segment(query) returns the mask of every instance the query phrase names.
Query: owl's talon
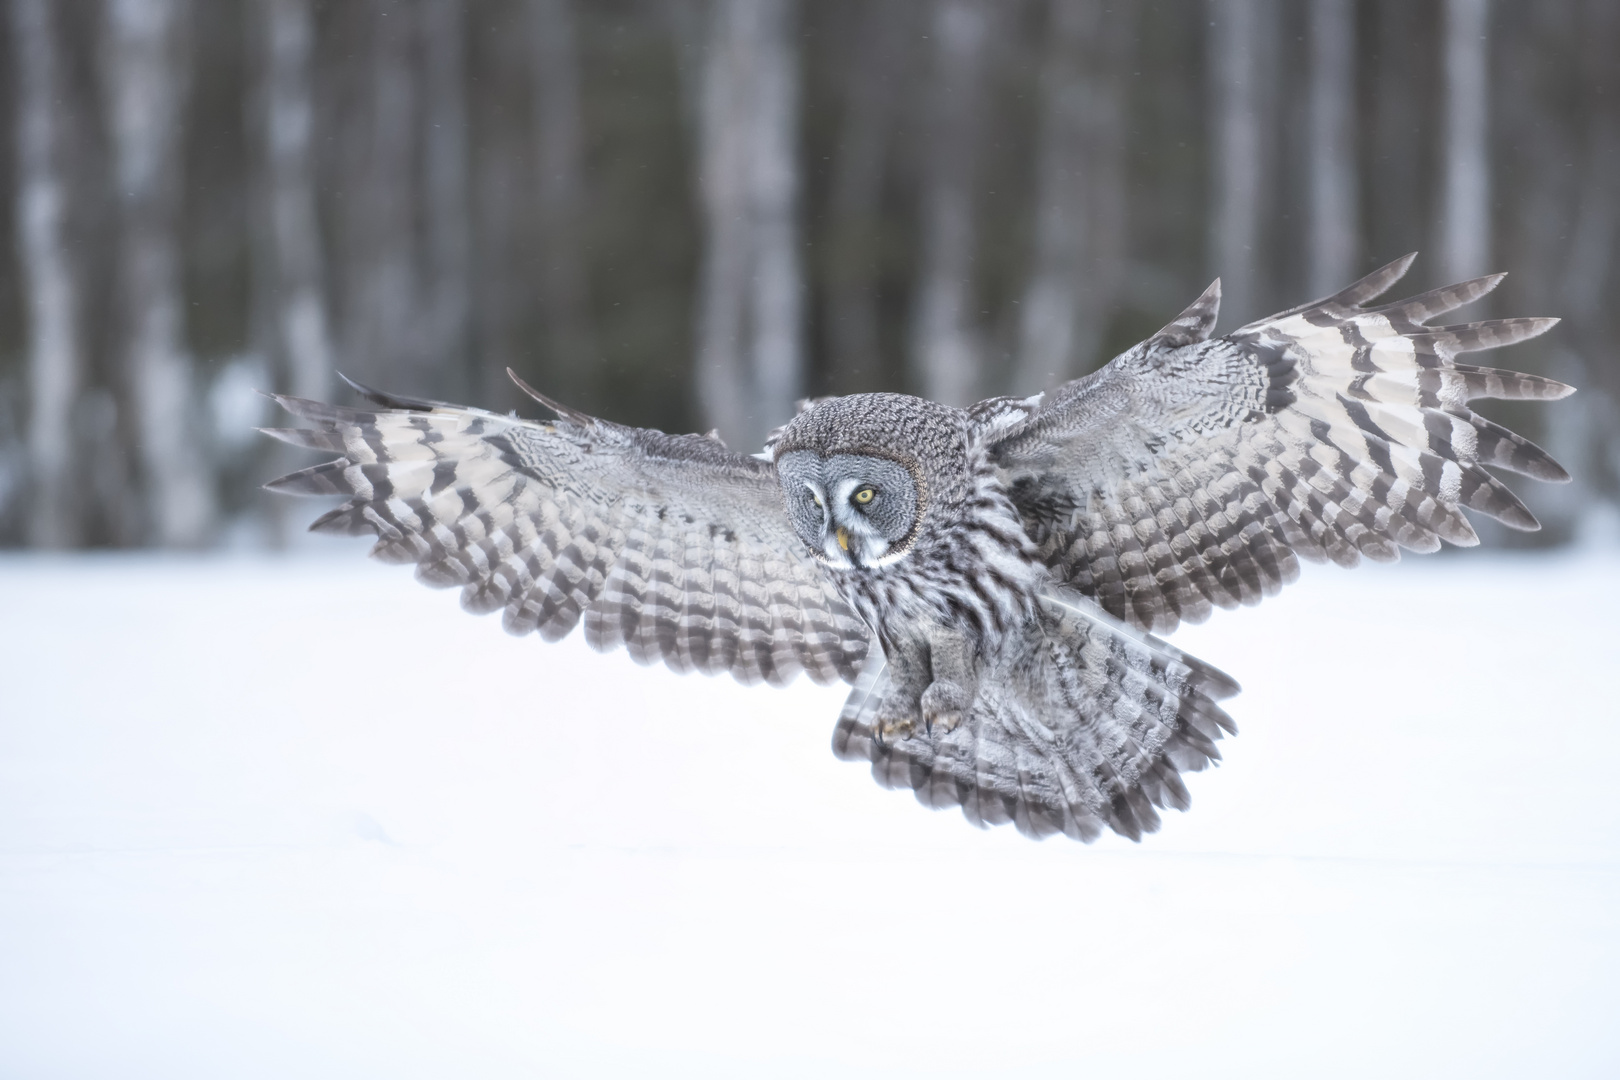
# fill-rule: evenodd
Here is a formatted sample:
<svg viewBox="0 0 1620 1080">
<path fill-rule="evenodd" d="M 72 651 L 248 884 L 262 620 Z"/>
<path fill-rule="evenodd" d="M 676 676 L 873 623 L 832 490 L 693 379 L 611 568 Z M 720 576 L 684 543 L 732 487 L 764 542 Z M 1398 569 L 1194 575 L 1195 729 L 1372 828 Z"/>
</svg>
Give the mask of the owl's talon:
<svg viewBox="0 0 1620 1080">
<path fill-rule="evenodd" d="M 972 703 L 972 695 L 959 684 L 953 681 L 941 679 L 932 683 L 921 696 L 920 706 L 927 727 L 931 734 L 937 728 L 941 734 L 946 734 L 958 727 Z"/>
<path fill-rule="evenodd" d="M 907 737 L 915 731 L 917 725 L 916 717 L 906 717 L 880 718 L 875 728 L 880 741 L 884 742 Z"/>
</svg>

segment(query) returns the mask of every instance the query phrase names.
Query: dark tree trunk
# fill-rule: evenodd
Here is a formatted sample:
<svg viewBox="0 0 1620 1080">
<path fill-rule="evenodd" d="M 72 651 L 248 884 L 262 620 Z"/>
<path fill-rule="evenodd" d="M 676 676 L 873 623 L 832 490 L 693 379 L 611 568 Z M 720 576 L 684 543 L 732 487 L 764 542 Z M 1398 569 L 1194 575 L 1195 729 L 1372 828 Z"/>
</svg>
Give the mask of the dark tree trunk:
<svg viewBox="0 0 1620 1080">
<path fill-rule="evenodd" d="M 1488 104 L 1489 12 L 1487 0 L 1446 0 L 1443 10 L 1442 37 L 1444 88 L 1442 193 L 1437 247 L 1441 272 L 1447 281 L 1458 281 L 1489 272 L 1492 243 L 1490 205 L 1490 165 L 1488 139 Z"/>
<path fill-rule="evenodd" d="M 529 32 L 533 62 L 533 91 L 538 179 L 537 195 L 540 229 L 540 294 L 545 315 L 546 349 L 550 365 L 578 371 L 598 360 L 591 321 L 582 229 L 585 210 L 585 191 L 577 36 L 573 0 L 529 0 Z"/>
<path fill-rule="evenodd" d="M 308 0 L 263 0 L 259 31 L 264 51 L 261 125 L 264 133 L 268 222 L 270 292 L 272 340 L 287 387 L 297 396 L 325 400 L 331 392 L 333 362 L 324 286 L 324 269 L 315 198 L 313 151 L 312 61 L 314 29 Z"/>
<path fill-rule="evenodd" d="M 183 0 L 107 0 L 106 86 L 121 226 L 119 281 L 124 368 L 130 392 L 147 515 L 146 532 L 152 543 L 169 548 L 201 545 L 211 534 L 215 509 L 210 458 L 200 428 L 202 412 L 184 342 L 179 227 L 182 104 L 187 88 L 184 31 L 187 12 Z"/>
<path fill-rule="evenodd" d="M 1312 296 L 1327 296 L 1349 284 L 1356 277 L 1358 237 L 1358 179 L 1355 146 L 1355 22 L 1352 0 L 1312 0 L 1309 15 L 1310 58 L 1309 189 L 1309 290 Z"/>
<path fill-rule="evenodd" d="M 1119 66 L 1127 38 L 1124 14 L 1111 12 L 1101 0 L 1054 0 L 1048 31 L 1040 139 L 1036 169 L 1035 262 L 1022 305 L 1021 336 L 1015 392 L 1032 393 L 1073 377 L 1093 365 L 1104 331 L 1102 323 L 1117 291 L 1123 261 L 1125 204 L 1124 155 L 1125 122 Z"/>
<path fill-rule="evenodd" d="M 829 200 L 828 242 L 829 278 L 826 315 L 831 389 L 841 393 L 874 388 L 883 366 L 878 289 L 880 285 L 879 252 L 883 189 L 889 162 L 889 145 L 895 133 L 916 26 L 916 9 L 910 0 L 876 0 L 861 7 L 854 51 L 845 80 Z"/>
<path fill-rule="evenodd" d="M 975 247 L 974 183 L 984 109 L 987 58 L 994 10 L 987 0 L 934 0 L 930 36 L 933 53 L 929 82 L 929 129 L 921 193 L 922 232 L 916 308 L 913 318 L 911 358 L 918 392 L 930 399 L 959 406 L 971 403 L 981 390 L 979 331 L 973 313 Z"/>
<path fill-rule="evenodd" d="M 698 392 L 707 420 L 739 446 L 757 447 L 770 428 L 788 420 L 802 382 L 801 285 L 796 236 L 797 172 L 796 156 L 797 72 L 791 33 L 793 10 L 790 0 L 717 0 L 712 11 L 702 95 L 700 171 L 706 238 L 699 311 Z"/>
<path fill-rule="evenodd" d="M 351 18 L 363 16 L 363 32 L 357 35 L 355 106 L 348 119 L 351 132 L 344 146 L 343 219 L 345 227 L 342 321 L 343 366 L 367 381 L 388 383 L 410 393 L 432 392 L 425 363 L 424 324 L 418 260 L 417 197 L 418 182 L 417 97 L 413 49 L 416 34 L 415 5 L 375 0 L 344 13 Z"/>
<path fill-rule="evenodd" d="M 61 101 L 63 94 L 58 28 L 50 0 L 13 0 L 11 25 L 17 110 L 16 159 L 18 171 L 16 225 L 28 323 L 28 370 L 29 390 L 28 445 L 31 496 L 28 518 L 28 539 L 35 547 L 70 548 L 82 540 L 81 508 L 76 493 L 81 489 L 72 419 L 83 376 L 83 348 L 79 332 L 80 305 L 77 276 L 65 240 L 67 196 L 63 164 Z"/>
<path fill-rule="evenodd" d="M 526 10 L 510 7 L 496 20 L 469 20 L 470 42 L 478 76 L 474 85 L 476 106 L 469 111 L 473 140 L 471 176 L 472 278 L 474 282 L 469 308 L 478 361 L 468 396 L 484 407 L 503 411 L 517 406 L 520 394 L 505 375 L 506 369 L 525 367 L 532 354 L 521 339 L 522 317 L 533 289 L 524 258 L 530 240 L 528 210 L 533 200 L 533 125 L 511 123 L 508 118 L 518 105 L 532 101 L 533 62 Z M 529 370 L 524 373 L 539 384 L 548 382 L 541 372 Z"/>
<path fill-rule="evenodd" d="M 1266 224 L 1273 208 L 1276 147 L 1275 139 L 1277 59 L 1277 13 L 1270 0 L 1221 0 L 1209 4 L 1209 64 L 1214 195 L 1211 219 L 1211 262 L 1223 285 L 1222 326 L 1232 327 L 1265 315 L 1271 296 Z"/>
<path fill-rule="evenodd" d="M 423 376 L 439 395 L 462 400 L 474 381 L 469 369 L 471 269 L 470 264 L 469 146 L 466 89 L 466 15 L 463 0 L 422 0 L 420 19 L 422 106 L 420 110 L 423 189 L 422 211 L 425 218 L 423 264 L 424 307 Z"/>
</svg>

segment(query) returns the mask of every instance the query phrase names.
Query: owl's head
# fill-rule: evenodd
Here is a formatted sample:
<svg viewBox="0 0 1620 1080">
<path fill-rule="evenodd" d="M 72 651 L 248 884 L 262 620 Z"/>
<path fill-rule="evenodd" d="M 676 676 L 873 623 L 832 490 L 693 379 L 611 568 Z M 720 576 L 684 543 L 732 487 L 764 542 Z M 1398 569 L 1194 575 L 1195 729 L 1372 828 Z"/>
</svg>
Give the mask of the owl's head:
<svg viewBox="0 0 1620 1080">
<path fill-rule="evenodd" d="M 841 569 L 862 570 L 890 565 L 910 555 L 917 542 L 959 506 L 967 487 L 966 425 L 959 410 L 899 394 L 864 394 L 823 400 L 802 412 L 779 432 L 770 445 L 791 524 L 813 556 Z"/>
</svg>

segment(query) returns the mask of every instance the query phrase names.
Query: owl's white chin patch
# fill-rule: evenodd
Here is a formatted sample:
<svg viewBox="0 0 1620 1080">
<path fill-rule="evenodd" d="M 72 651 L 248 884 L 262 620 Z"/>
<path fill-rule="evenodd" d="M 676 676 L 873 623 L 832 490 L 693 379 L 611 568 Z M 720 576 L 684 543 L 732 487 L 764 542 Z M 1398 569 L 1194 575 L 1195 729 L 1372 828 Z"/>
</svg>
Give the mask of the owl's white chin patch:
<svg viewBox="0 0 1620 1080">
<path fill-rule="evenodd" d="M 823 550 L 823 554 L 827 563 L 836 568 L 850 570 L 861 568 L 865 564 L 857 561 L 856 554 L 842 549 L 836 542 L 828 541 Z"/>
<path fill-rule="evenodd" d="M 837 568 L 850 570 L 869 569 L 889 565 L 903 556 L 904 552 L 892 553 L 888 541 L 880 537 L 844 530 L 841 542 L 836 533 L 825 538 L 823 552 L 828 563 Z"/>
<path fill-rule="evenodd" d="M 898 551 L 886 550 L 884 554 L 865 563 L 868 568 L 879 568 L 895 564 L 905 558 L 910 549 L 903 549 Z"/>
</svg>

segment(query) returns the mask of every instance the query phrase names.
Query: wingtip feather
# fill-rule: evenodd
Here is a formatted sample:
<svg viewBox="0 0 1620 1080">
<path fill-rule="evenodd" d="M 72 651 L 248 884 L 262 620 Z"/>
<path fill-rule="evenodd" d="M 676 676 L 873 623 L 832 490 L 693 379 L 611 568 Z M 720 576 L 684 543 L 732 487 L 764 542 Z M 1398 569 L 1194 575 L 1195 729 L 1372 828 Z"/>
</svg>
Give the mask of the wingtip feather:
<svg viewBox="0 0 1620 1080">
<path fill-rule="evenodd" d="M 1151 344 L 1173 348 L 1197 343 L 1208 339 L 1212 332 L 1218 319 L 1221 297 L 1221 280 L 1217 277 L 1198 297 L 1150 339 Z"/>
<path fill-rule="evenodd" d="M 334 431 L 303 428 L 281 428 L 259 427 L 255 430 L 280 442 L 302 449 L 310 449 L 328 452 L 341 452 L 345 449 L 342 435 Z"/>
<path fill-rule="evenodd" d="M 528 396 L 561 418 L 582 426 L 590 425 L 595 418 L 563 404 L 538 391 L 521 378 L 512 367 L 507 367 L 506 372 L 510 380 Z"/>
<path fill-rule="evenodd" d="M 337 372 L 338 377 L 359 395 L 376 405 L 389 409 L 409 411 L 430 411 L 442 408 L 456 409 L 460 407 L 446 402 L 392 393 L 376 389 L 349 377 L 341 372 Z"/>
<path fill-rule="evenodd" d="M 1388 263 L 1366 275 L 1330 298 L 1327 302 L 1340 304 L 1346 307 L 1358 307 L 1386 292 L 1408 272 L 1418 253 L 1414 250 Z"/>
</svg>

